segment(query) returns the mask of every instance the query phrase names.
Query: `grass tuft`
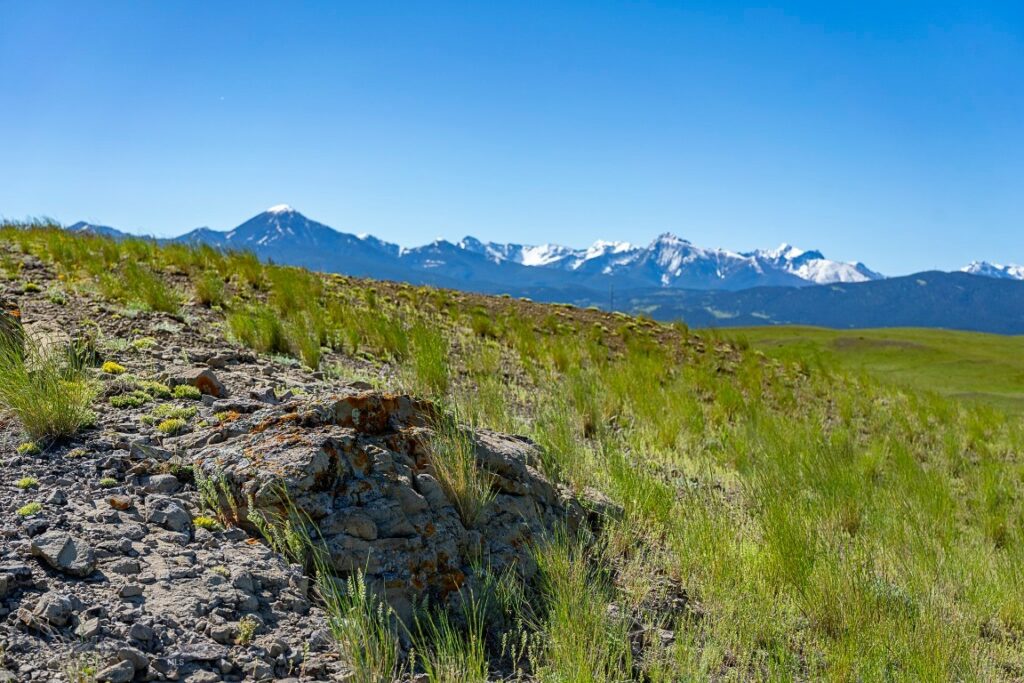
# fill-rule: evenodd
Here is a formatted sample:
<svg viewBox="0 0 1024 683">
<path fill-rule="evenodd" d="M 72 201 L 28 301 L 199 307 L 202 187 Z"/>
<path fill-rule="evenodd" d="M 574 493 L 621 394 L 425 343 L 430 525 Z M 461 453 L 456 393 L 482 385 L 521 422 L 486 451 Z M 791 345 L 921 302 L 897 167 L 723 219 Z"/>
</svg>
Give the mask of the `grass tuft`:
<svg viewBox="0 0 1024 683">
<path fill-rule="evenodd" d="M 495 495 L 492 485 L 493 476 L 481 468 L 477 460 L 475 445 L 467 432 L 459 425 L 456 417 L 444 415 L 435 420 L 428 447 L 436 478 L 449 499 L 457 509 L 464 525 L 468 528 L 474 527 Z"/>
<path fill-rule="evenodd" d="M 206 516 L 197 516 L 193 518 L 193 523 L 195 527 L 213 531 L 220 529 L 220 524 L 214 517 Z"/>
<path fill-rule="evenodd" d="M 540 570 L 542 594 L 546 612 L 540 624 L 544 648 L 540 680 L 586 681 L 596 683 L 613 683 L 632 679 L 632 656 L 628 638 L 628 623 L 609 608 L 613 594 L 608 578 L 597 568 L 591 565 L 591 556 L 583 539 L 571 539 L 561 536 L 549 546 L 537 549 L 534 556 Z"/>
<path fill-rule="evenodd" d="M 362 573 L 358 572 L 343 582 L 335 579 L 327 567 L 318 572 L 317 589 L 324 602 L 326 611 L 329 616 L 329 628 L 336 643 L 342 660 L 350 667 L 352 683 L 381 683 L 395 680 L 399 671 L 399 641 L 393 625 L 394 617 L 391 610 L 382 599 L 374 595 L 366 584 Z"/>
<path fill-rule="evenodd" d="M 440 397 L 447 392 L 449 385 L 449 375 L 448 342 L 439 330 L 419 322 L 411 328 L 409 335 L 412 351 L 412 375 L 414 390 L 422 395 Z"/>
<path fill-rule="evenodd" d="M 223 278 L 215 272 L 206 272 L 193 281 L 197 300 L 203 305 L 208 307 L 221 306 L 225 303 L 225 286 Z"/>
<path fill-rule="evenodd" d="M 53 347 L 41 347 L 30 339 L 26 341 L 25 352 L 0 337 L 0 407 L 16 416 L 28 436 L 35 441 L 49 441 L 71 436 L 96 419 L 89 407 L 96 394 L 96 390 L 83 371 L 74 367 L 69 361 L 69 355 Z"/>
<path fill-rule="evenodd" d="M 463 683 L 487 683 L 489 666 L 486 645 L 485 627 L 487 607 L 484 601 L 477 600 L 472 592 L 460 595 L 461 617 L 458 621 L 448 611 L 440 610 L 432 612 L 422 611 L 416 616 L 413 652 L 411 658 L 414 664 L 418 661 L 430 683 L 445 683 L 456 681 Z"/>
</svg>

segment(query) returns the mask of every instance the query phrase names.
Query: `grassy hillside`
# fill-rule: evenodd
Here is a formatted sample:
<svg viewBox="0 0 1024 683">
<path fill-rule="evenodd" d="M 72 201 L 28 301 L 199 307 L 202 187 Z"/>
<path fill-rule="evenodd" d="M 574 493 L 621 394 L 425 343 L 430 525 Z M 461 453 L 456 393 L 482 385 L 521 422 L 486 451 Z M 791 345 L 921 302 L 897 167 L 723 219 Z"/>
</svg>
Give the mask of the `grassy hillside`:
<svg viewBox="0 0 1024 683">
<path fill-rule="evenodd" d="M 827 366 L 867 373 L 881 381 L 996 406 L 1019 414 L 1024 412 L 1024 337 L 929 329 L 904 329 L 898 328 L 845 331 L 820 328 L 788 327 L 743 328 L 729 334 L 733 338 L 747 340 L 752 346 L 774 357 L 794 360 L 815 358 Z"/>
<path fill-rule="evenodd" d="M 581 682 L 716 680 L 1019 680 L 1024 673 L 1024 537 L 1022 530 L 1024 424 L 997 408 L 970 405 L 847 371 L 850 352 L 823 352 L 816 331 L 775 359 L 707 334 L 622 315 L 341 277 L 265 265 L 248 256 L 131 240 L 119 243 L 51 230 L 0 229 L 0 273 L 21 288 L 58 299 L 69 291 L 104 298 L 126 319 L 141 309 L 160 310 L 187 320 L 199 306 L 222 312 L 222 333 L 261 353 L 286 355 L 331 375 L 429 396 L 478 425 L 529 436 L 544 447 L 543 471 L 569 488 L 600 491 L 609 501 L 602 539 L 585 545 L 572 538 L 536 550 L 543 580 L 523 588 L 502 646 L 488 645 L 488 661 L 515 659 L 526 680 Z M 40 260 L 60 278 L 43 285 L 22 267 L 25 253 Z M 999 359 L 1013 341 L 993 339 L 976 359 Z M 932 389 L 950 374 L 918 367 L 915 372 Z M 956 357 L 952 338 L 934 356 Z"/>
</svg>

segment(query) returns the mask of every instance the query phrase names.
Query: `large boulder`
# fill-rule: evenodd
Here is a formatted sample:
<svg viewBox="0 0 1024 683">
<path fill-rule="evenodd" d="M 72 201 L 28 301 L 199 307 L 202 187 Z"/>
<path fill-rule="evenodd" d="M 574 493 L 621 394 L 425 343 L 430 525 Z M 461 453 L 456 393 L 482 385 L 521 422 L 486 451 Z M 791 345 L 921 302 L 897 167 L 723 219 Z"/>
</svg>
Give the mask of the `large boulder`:
<svg viewBox="0 0 1024 683">
<path fill-rule="evenodd" d="M 566 490 L 553 485 L 535 468 L 540 458 L 536 447 L 527 440 L 484 431 L 464 433 L 474 446 L 477 465 L 490 484 L 495 497 L 475 520 L 465 523 L 439 480 L 430 445 L 435 414 L 432 405 L 404 396 L 367 392 L 306 398 L 259 411 L 225 426 L 217 444 L 200 449 L 196 457 L 197 472 L 233 490 L 240 517 L 248 516 L 248 505 L 265 515 L 278 515 L 291 505 L 315 525 L 312 536 L 321 538 L 334 569 L 341 577 L 363 570 L 368 583 L 383 594 L 401 617 L 410 615 L 413 602 L 426 596 L 443 601 L 470 580 L 475 565 L 499 572 L 511 567 L 527 580 L 537 572 L 531 549 L 561 527 L 575 534 L 585 527 L 584 507 Z"/>
</svg>

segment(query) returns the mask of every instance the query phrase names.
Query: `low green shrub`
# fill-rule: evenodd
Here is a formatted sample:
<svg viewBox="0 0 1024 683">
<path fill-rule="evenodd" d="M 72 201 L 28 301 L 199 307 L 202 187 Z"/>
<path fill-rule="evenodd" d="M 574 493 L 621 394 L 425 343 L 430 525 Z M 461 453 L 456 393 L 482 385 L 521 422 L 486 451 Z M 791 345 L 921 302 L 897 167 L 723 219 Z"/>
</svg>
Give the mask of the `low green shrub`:
<svg viewBox="0 0 1024 683">
<path fill-rule="evenodd" d="M 128 393 L 111 396 L 108 401 L 114 408 L 138 408 L 149 402 L 152 398 L 146 393 L 140 390 L 136 390 Z"/>
<path fill-rule="evenodd" d="M 16 512 L 16 514 L 22 517 L 30 517 L 42 511 L 43 507 L 42 503 L 37 501 L 33 501 L 19 508 Z"/>
<path fill-rule="evenodd" d="M 179 399 L 199 400 L 202 395 L 200 390 L 196 386 L 182 384 L 175 386 L 172 393 L 174 398 Z"/>
<path fill-rule="evenodd" d="M 182 433 L 187 428 L 187 423 L 184 419 L 176 418 L 169 418 L 159 423 L 156 428 L 161 433 L 171 436 Z"/>
</svg>

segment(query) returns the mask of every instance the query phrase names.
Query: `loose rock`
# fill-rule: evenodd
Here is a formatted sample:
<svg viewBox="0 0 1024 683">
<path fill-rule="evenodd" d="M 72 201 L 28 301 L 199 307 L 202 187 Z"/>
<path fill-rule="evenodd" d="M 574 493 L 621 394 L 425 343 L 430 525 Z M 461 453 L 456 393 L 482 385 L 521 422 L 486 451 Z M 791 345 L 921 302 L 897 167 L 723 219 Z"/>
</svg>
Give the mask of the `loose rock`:
<svg viewBox="0 0 1024 683">
<path fill-rule="evenodd" d="M 32 554 L 43 559 L 54 569 L 76 577 L 86 577 L 94 571 L 96 564 L 94 552 L 83 540 L 75 538 L 66 533 L 58 531 L 51 531 L 33 539 L 30 548 Z"/>
</svg>

